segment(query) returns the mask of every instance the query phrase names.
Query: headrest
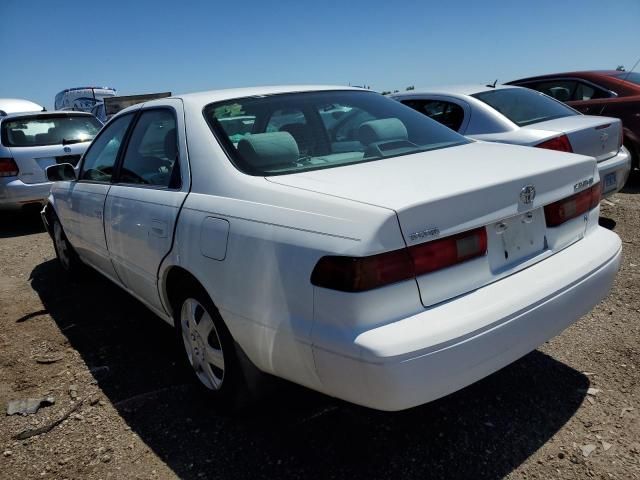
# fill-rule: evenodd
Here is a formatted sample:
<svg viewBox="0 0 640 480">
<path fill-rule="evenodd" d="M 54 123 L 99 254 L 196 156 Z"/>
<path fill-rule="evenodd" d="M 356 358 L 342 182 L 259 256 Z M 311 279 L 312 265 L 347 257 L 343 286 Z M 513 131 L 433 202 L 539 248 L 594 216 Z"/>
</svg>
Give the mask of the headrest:
<svg viewBox="0 0 640 480">
<path fill-rule="evenodd" d="M 23 130 L 11 129 L 9 130 L 8 130 L 10 142 L 15 145 L 25 145 L 27 142 L 26 136 Z"/>
<path fill-rule="evenodd" d="M 362 144 L 367 145 L 377 142 L 395 140 L 408 140 L 408 134 L 405 125 L 397 118 L 387 118 L 385 119 L 374 120 L 363 123 L 359 128 L 358 133 L 358 138 Z"/>
<path fill-rule="evenodd" d="M 290 133 L 286 132 L 270 132 L 266 133 L 248 135 L 239 141 L 237 148 L 238 152 L 247 163 L 254 167 L 267 167 L 280 164 L 295 163 L 299 157 L 299 150 L 296 141 Z"/>
<path fill-rule="evenodd" d="M 177 129 L 173 128 L 169 129 L 165 135 L 164 142 L 164 148 L 166 156 L 170 160 L 176 160 L 177 156 L 177 143 L 176 130 Z"/>
</svg>

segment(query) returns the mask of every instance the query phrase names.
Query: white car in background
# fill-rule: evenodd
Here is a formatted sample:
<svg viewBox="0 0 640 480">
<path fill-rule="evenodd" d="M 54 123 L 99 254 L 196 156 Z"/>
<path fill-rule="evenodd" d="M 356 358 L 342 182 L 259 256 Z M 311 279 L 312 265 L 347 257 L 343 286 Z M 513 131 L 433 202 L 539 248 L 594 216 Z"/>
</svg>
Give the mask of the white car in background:
<svg viewBox="0 0 640 480">
<path fill-rule="evenodd" d="M 32 102 L 28 100 L 15 98 L 0 98 L 0 117 L 15 113 L 28 112 L 38 112 L 45 111 L 44 107 L 36 103 Z"/>
<path fill-rule="evenodd" d="M 48 175 L 55 183 L 42 214 L 63 268 L 72 276 L 83 261 L 137 298 L 175 328 L 178 340 L 200 384 L 221 401 L 236 400 L 254 368 L 354 403 L 382 410 L 401 410 L 439 398 L 485 377 L 536 348 L 584 315 L 609 292 L 619 266 L 621 242 L 615 233 L 598 226 L 600 187 L 595 159 L 586 156 L 470 140 L 404 105 L 367 90 L 341 87 L 288 86 L 212 91 L 156 100 L 124 109 L 110 120 L 86 151 L 77 174 L 70 165 L 49 166 Z"/>
<path fill-rule="evenodd" d="M 464 135 L 479 140 L 529 146 L 581 154 L 597 158 L 603 197 L 609 196 L 620 190 L 626 182 L 631 168 L 631 155 L 623 145 L 623 133 L 621 121 L 615 118 L 583 115 L 572 108 L 542 93 L 520 87 L 511 86 L 472 85 L 418 90 L 392 95 L 396 99 Z"/>
<path fill-rule="evenodd" d="M 52 112 L 17 113 L 0 116 L 0 210 L 15 210 L 30 205 L 41 205 L 48 197 L 51 184 L 44 170 L 49 166 L 62 163 L 76 165 L 91 141 L 103 125 L 93 115 L 79 112 Z"/>
</svg>

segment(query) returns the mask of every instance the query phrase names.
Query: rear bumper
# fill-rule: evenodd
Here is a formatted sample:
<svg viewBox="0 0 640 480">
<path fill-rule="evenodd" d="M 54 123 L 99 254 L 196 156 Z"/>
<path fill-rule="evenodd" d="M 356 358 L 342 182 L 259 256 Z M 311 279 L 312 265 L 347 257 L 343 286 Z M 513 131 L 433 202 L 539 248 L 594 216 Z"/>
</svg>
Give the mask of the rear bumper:
<svg viewBox="0 0 640 480">
<path fill-rule="evenodd" d="M 26 184 L 16 177 L 0 177 L 0 209 L 5 210 L 12 210 L 19 209 L 26 205 L 31 204 L 44 203 L 49 194 L 51 186 L 51 182 L 38 183 L 34 184 Z"/>
<path fill-rule="evenodd" d="M 470 293 L 401 320 L 363 332 L 353 332 L 348 348 L 332 349 L 331 345 L 314 345 L 314 360 L 325 393 L 358 404 L 381 410 L 402 410 L 437 399 L 477 381 L 520 358 L 559 333 L 593 308 L 610 290 L 620 263 L 621 243 L 617 234 L 598 227 L 579 242 L 520 272 Z M 343 337 L 335 343 L 343 346 L 347 343 Z"/>
<path fill-rule="evenodd" d="M 598 168 L 601 184 L 603 189 L 602 196 L 604 198 L 612 195 L 623 188 L 628 178 L 631 168 L 631 153 L 623 146 L 620 150 L 617 155 L 613 157 L 598 163 Z M 615 172 L 616 174 L 616 185 L 608 187 L 605 184 L 605 176 Z"/>
</svg>

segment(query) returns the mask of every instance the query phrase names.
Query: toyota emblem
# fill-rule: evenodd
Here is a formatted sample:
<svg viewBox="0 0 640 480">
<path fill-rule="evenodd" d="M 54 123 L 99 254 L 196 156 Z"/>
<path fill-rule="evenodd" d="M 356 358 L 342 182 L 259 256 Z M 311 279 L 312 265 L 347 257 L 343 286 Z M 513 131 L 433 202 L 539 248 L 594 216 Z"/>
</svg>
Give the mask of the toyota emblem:
<svg viewBox="0 0 640 480">
<path fill-rule="evenodd" d="M 536 195 L 536 191 L 534 185 L 527 185 L 522 188 L 519 196 L 520 200 L 523 204 L 528 205 L 532 203 Z"/>
</svg>

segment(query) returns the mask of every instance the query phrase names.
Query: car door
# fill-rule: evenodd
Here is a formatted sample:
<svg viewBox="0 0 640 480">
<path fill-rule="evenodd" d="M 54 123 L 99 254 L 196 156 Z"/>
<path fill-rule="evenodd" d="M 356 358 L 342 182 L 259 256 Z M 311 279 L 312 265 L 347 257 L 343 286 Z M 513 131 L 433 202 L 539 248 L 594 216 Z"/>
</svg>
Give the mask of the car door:
<svg viewBox="0 0 640 480">
<path fill-rule="evenodd" d="M 111 185 L 115 166 L 134 114 L 126 114 L 114 120 L 100 132 L 83 157 L 77 181 L 68 183 L 67 189 L 57 189 L 56 202 L 66 235 L 83 261 L 87 263 L 118 283 L 118 278 L 110 259 L 107 248 L 103 223 L 103 215 L 105 200 Z"/>
<path fill-rule="evenodd" d="M 150 306 L 158 310 L 163 311 L 157 285 L 157 276 L 160 263 L 172 246 L 174 229 L 180 209 L 188 193 L 188 172 L 186 168 L 186 148 L 184 130 L 184 119 L 181 100 L 166 100 L 166 106 L 143 109 L 138 116 L 119 164 L 116 181 L 109 190 L 105 206 L 105 232 L 110 256 L 116 271 L 126 288 Z"/>
</svg>

